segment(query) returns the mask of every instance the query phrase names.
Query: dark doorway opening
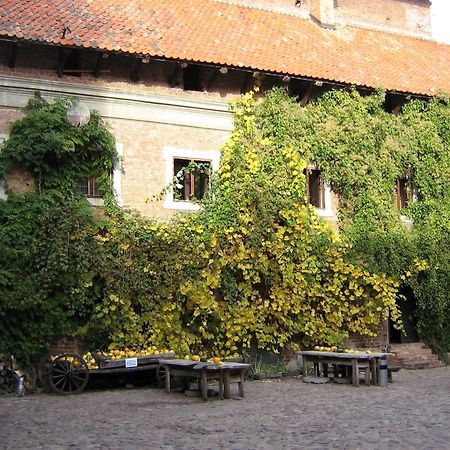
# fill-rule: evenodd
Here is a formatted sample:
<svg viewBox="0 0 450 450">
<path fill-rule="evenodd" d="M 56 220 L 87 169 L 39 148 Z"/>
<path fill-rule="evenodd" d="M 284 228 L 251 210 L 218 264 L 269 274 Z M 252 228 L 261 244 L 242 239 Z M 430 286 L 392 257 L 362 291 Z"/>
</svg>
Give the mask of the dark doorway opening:
<svg viewBox="0 0 450 450">
<path fill-rule="evenodd" d="M 404 328 L 404 332 L 401 331 L 394 328 L 391 320 L 389 320 L 389 337 L 390 343 L 404 343 L 417 342 L 419 338 L 417 331 L 416 302 L 413 291 L 410 287 L 402 287 L 399 292 L 398 304 L 400 309 Z"/>
</svg>

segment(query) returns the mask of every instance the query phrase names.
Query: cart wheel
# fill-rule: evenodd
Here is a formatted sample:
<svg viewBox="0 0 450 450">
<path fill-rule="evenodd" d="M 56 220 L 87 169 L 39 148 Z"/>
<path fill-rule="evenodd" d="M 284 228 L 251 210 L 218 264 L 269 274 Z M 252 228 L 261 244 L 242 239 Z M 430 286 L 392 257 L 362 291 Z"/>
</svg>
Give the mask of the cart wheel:
<svg viewBox="0 0 450 450">
<path fill-rule="evenodd" d="M 167 371 L 165 366 L 161 364 L 159 364 L 156 371 L 156 378 L 157 384 L 159 388 L 163 388 L 165 387 Z"/>
<path fill-rule="evenodd" d="M 86 362 L 80 356 L 73 354 L 64 354 L 59 356 L 53 361 L 49 378 L 50 386 L 54 392 L 63 395 L 67 395 L 79 393 L 84 389 L 87 384 L 89 377 L 89 373 Z"/>
</svg>

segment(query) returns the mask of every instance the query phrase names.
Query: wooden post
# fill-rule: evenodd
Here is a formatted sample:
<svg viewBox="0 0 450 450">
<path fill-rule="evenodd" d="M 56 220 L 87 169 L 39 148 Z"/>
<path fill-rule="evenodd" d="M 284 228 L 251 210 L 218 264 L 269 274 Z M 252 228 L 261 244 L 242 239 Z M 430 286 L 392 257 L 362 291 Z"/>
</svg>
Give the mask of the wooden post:
<svg viewBox="0 0 450 450">
<path fill-rule="evenodd" d="M 377 370 L 377 363 L 375 358 L 371 358 L 370 361 L 371 380 L 371 382 L 374 386 L 375 385 L 378 383 Z"/>
<path fill-rule="evenodd" d="M 240 372 L 240 378 L 239 389 L 239 393 L 242 399 L 243 397 L 244 399 L 244 374 L 245 370 L 243 369 L 241 369 Z"/>
<path fill-rule="evenodd" d="M 307 359 L 305 355 L 302 355 L 302 367 L 303 377 L 306 377 L 307 375 Z"/>
<path fill-rule="evenodd" d="M 206 369 L 202 369 L 201 374 L 201 388 L 202 398 L 205 402 L 207 399 L 207 388 L 208 390 L 207 380 Z"/>
<path fill-rule="evenodd" d="M 224 388 L 224 370 L 220 370 L 219 375 L 219 399 L 223 400 L 224 398 L 224 392 L 223 394 Z"/>
<path fill-rule="evenodd" d="M 224 387 L 224 398 L 230 398 L 230 375 L 229 370 L 225 370 L 227 371 L 224 371 L 224 381 L 223 379 Z"/>
<path fill-rule="evenodd" d="M 355 358 L 353 358 L 352 361 L 352 384 L 355 386 L 359 386 L 359 381 L 358 364 L 358 360 Z"/>
<path fill-rule="evenodd" d="M 170 382 L 170 371 L 169 366 L 165 366 L 166 372 L 165 387 L 166 385 L 166 392 L 170 393 L 170 387 L 171 389 Z"/>
</svg>

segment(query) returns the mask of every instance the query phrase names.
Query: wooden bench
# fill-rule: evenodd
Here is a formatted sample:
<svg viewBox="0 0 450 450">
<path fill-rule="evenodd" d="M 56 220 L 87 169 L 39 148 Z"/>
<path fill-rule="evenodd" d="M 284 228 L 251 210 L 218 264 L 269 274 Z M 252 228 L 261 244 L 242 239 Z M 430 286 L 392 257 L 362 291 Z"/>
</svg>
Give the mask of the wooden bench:
<svg viewBox="0 0 450 450">
<path fill-rule="evenodd" d="M 161 363 L 166 369 L 166 392 L 170 392 L 171 388 L 171 375 L 182 378 L 185 388 L 191 379 L 197 379 L 203 401 L 208 399 L 208 383 L 212 381 L 217 381 L 219 386 L 219 399 L 230 398 L 231 383 L 237 383 L 239 395 L 244 398 L 244 383 L 245 373 L 251 368 L 250 364 L 227 362 L 216 364 L 208 362 L 200 362 L 178 359 L 172 360 L 162 360 Z"/>
<path fill-rule="evenodd" d="M 379 376 L 379 363 L 381 359 L 385 359 L 389 354 L 385 353 L 367 353 L 363 352 L 353 353 L 344 353 L 317 351 L 302 351 L 297 353 L 302 356 L 303 364 L 303 375 L 307 375 L 307 368 L 308 362 L 314 363 L 315 367 L 322 363 L 324 370 L 323 376 L 328 377 L 328 366 L 333 366 L 334 376 L 338 375 L 338 368 L 342 366 L 351 368 L 351 377 L 353 386 L 359 386 L 359 373 L 364 371 L 364 376 L 365 384 L 377 384 Z"/>
</svg>

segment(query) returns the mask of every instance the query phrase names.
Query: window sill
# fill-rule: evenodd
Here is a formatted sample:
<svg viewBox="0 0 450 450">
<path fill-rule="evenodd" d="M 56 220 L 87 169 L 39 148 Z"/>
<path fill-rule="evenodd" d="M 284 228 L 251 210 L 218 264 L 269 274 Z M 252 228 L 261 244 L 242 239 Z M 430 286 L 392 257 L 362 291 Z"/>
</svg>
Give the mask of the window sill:
<svg viewBox="0 0 450 450">
<path fill-rule="evenodd" d="M 401 222 L 405 225 L 406 228 L 410 230 L 413 228 L 414 224 L 414 222 L 409 218 L 402 214 L 400 214 L 400 218 Z"/>
<path fill-rule="evenodd" d="M 202 208 L 198 204 L 188 201 L 176 201 L 171 199 L 164 201 L 164 208 L 167 209 L 183 211 L 198 211 Z"/>
<path fill-rule="evenodd" d="M 319 216 L 324 217 L 331 218 L 335 216 L 334 212 L 332 209 L 320 208 L 315 208 L 315 211 Z"/>
<path fill-rule="evenodd" d="M 101 207 L 104 206 L 104 200 L 103 198 L 93 197 L 85 197 L 88 202 L 89 202 L 91 206 Z"/>
</svg>

